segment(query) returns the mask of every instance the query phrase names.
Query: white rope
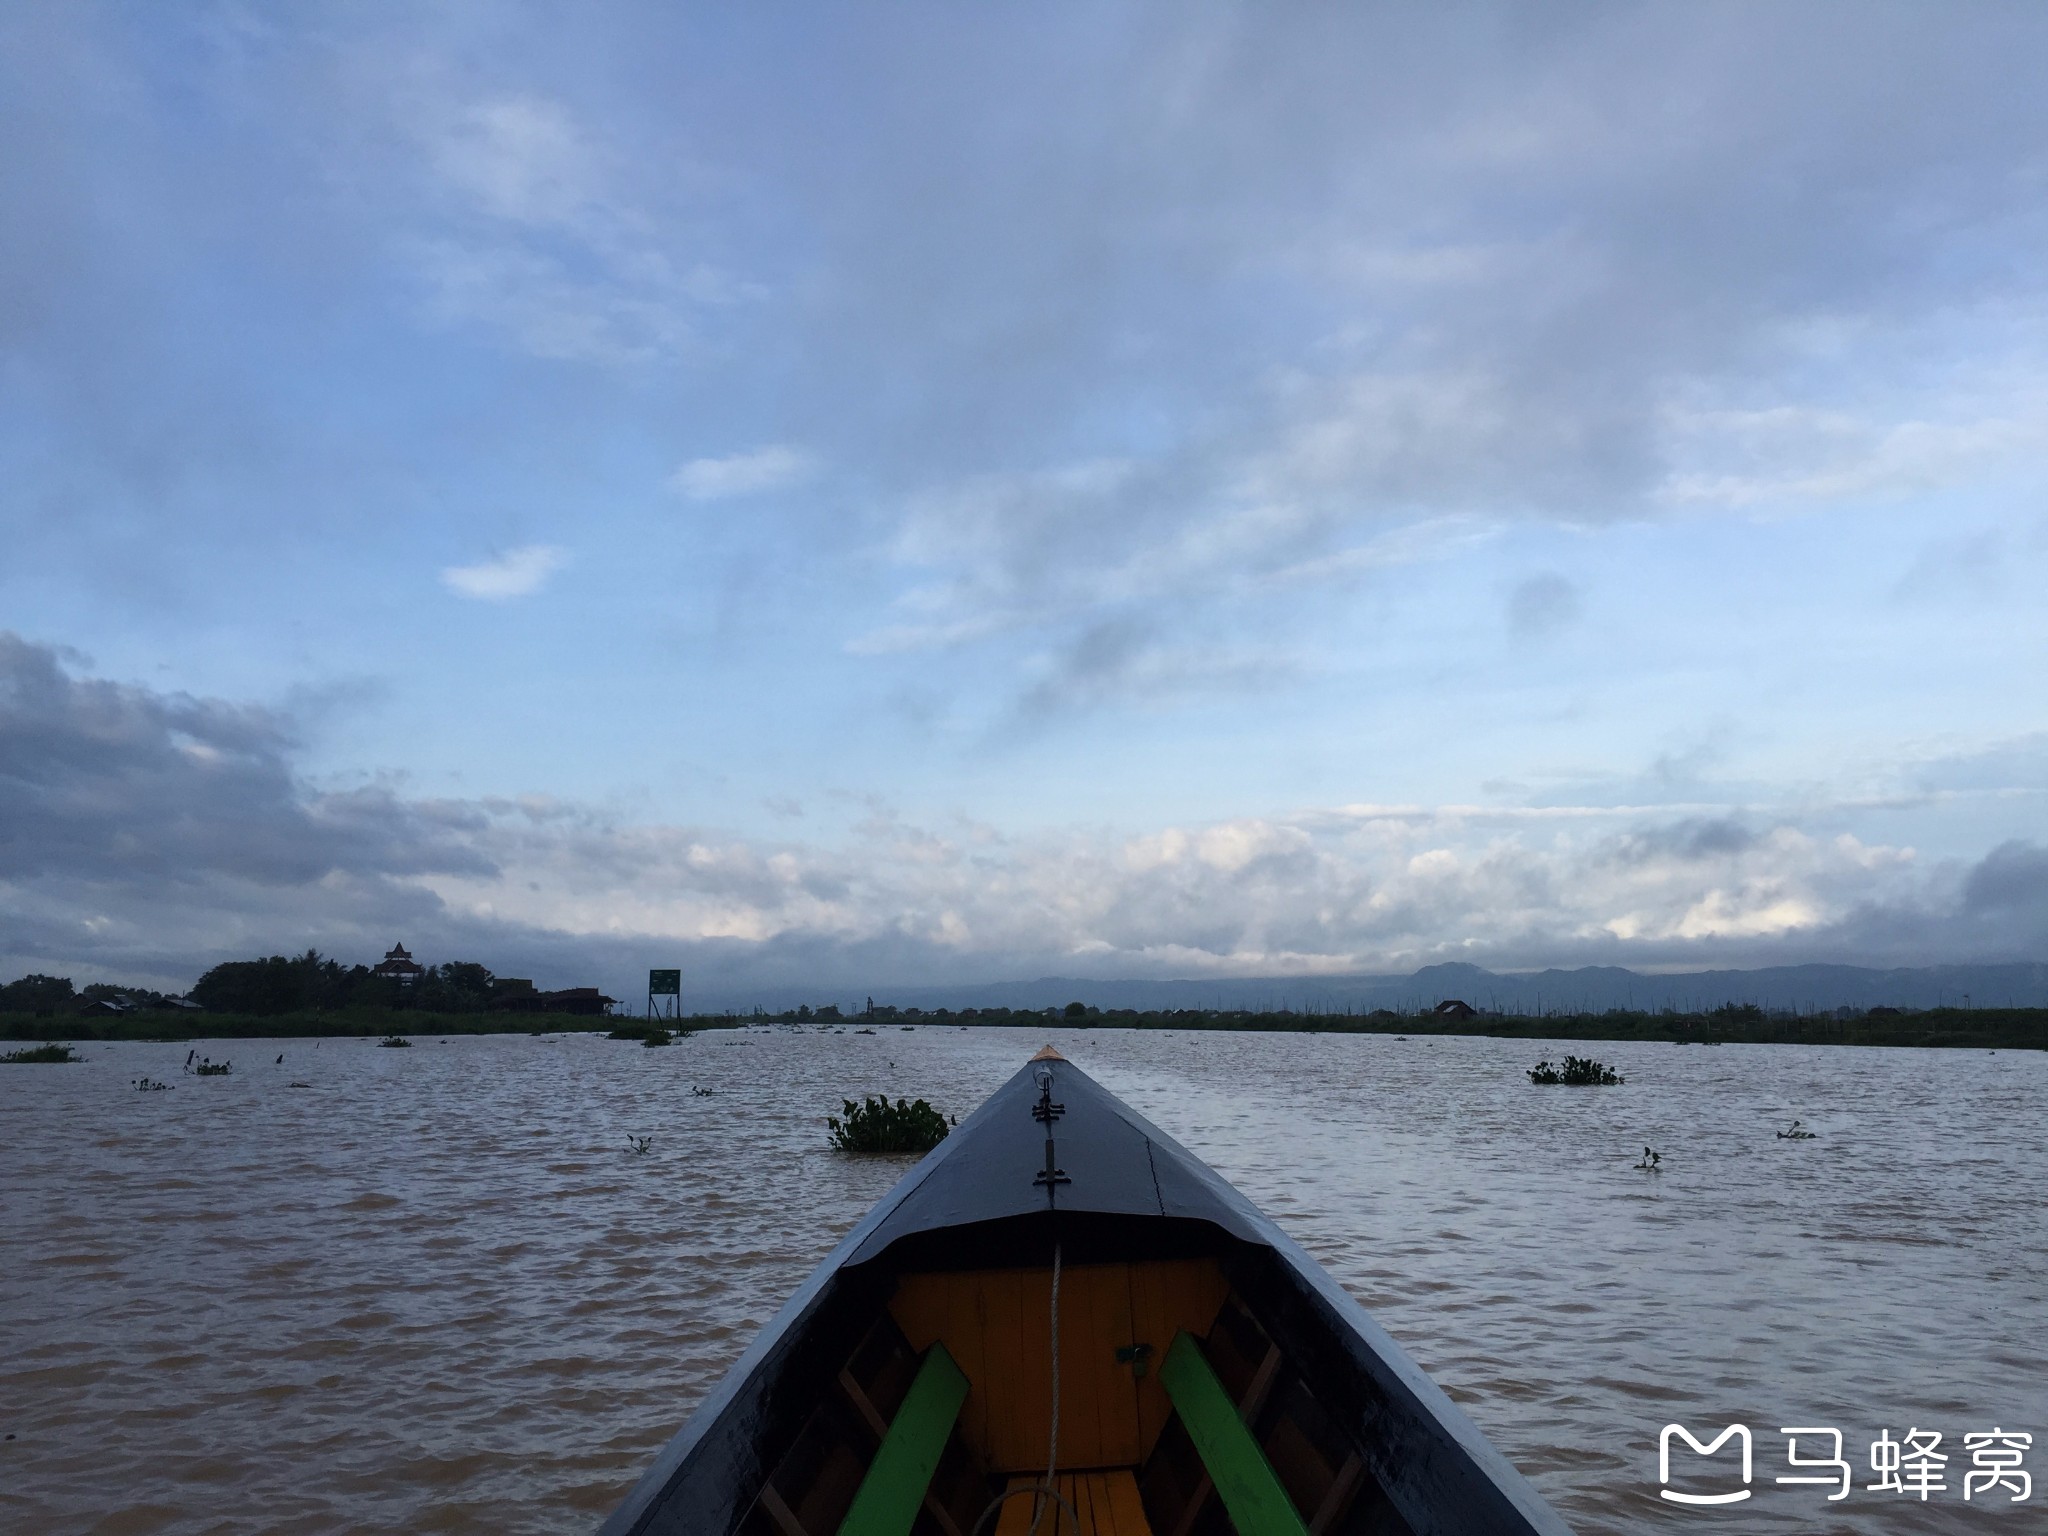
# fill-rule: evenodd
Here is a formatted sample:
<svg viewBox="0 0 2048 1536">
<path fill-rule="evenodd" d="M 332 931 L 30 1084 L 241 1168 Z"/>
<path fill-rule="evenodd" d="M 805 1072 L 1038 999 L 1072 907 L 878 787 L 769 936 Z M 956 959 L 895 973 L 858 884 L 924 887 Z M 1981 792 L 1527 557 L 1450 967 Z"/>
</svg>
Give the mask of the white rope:
<svg viewBox="0 0 2048 1536">
<path fill-rule="evenodd" d="M 1060 1395 L 1059 1306 L 1062 1246 L 1056 1241 L 1052 1272 L 1050 1315 L 1051 1361 L 1051 1407 L 1048 1464 L 1044 1487 L 1057 1498 L 1055 1478 L 1059 1424 Z M 1038 1500 L 1031 1529 L 1031 1536 L 1037 1536 L 1044 1513 L 1050 1506 L 1050 1500 Z M 1054 1536 L 1058 1536 L 1058 1520 L 1056 1516 Z"/>
<path fill-rule="evenodd" d="M 1048 1497 L 1056 1501 L 1066 1512 L 1076 1532 L 1081 1530 L 1079 1516 L 1073 1504 L 1055 1489 L 1048 1489 L 1043 1483 L 1019 1484 L 994 1496 L 970 1530 L 969 1536 L 980 1536 L 990 1519 L 1008 1499 L 1028 1494 L 1040 1499 Z"/>
</svg>

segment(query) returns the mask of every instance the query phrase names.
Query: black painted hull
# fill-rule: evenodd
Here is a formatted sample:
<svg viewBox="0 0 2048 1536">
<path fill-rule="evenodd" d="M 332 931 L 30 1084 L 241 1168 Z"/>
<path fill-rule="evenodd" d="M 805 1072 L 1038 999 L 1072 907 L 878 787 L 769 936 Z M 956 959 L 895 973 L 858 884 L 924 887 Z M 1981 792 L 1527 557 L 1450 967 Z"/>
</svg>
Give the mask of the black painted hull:
<svg viewBox="0 0 2048 1536">
<path fill-rule="evenodd" d="M 1332 1529 L 1411 1531 L 1417 1536 L 1569 1536 L 1568 1528 L 1470 1422 L 1321 1266 L 1214 1172 L 1070 1064 L 1056 1058 L 1021 1070 L 896 1186 L 813 1273 L 675 1436 L 601 1531 L 601 1536 L 705 1536 L 740 1531 L 818 1398 L 907 1271 L 1044 1265 L 1057 1239 L 1069 1264 L 1201 1257 L 1214 1260 L 1362 1460 L 1383 1516 Z M 1065 1182 L 1044 1184 L 1045 1127 L 1030 1114 L 1048 1074 L 1064 1113 L 1054 1127 L 1054 1157 Z"/>
</svg>

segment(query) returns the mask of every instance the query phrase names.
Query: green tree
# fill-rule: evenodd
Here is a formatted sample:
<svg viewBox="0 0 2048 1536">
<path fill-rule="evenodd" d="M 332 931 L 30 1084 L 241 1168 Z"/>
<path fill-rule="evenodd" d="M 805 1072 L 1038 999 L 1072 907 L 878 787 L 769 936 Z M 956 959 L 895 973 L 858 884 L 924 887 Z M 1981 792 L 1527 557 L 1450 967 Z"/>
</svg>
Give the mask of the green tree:
<svg viewBox="0 0 2048 1536">
<path fill-rule="evenodd" d="M 489 1008 L 496 979 L 485 966 L 471 962 L 449 962 L 429 969 L 413 989 L 412 1005 L 424 1010 L 440 1012 L 479 1012 Z"/>
<path fill-rule="evenodd" d="M 75 999 L 72 979 L 32 973 L 0 988 L 0 1011 L 50 1014 L 66 1007 Z"/>
<path fill-rule="evenodd" d="M 350 969 L 310 948 L 302 956 L 288 957 L 275 955 L 261 960 L 225 962 L 210 969 L 194 985 L 191 996 L 211 1011 L 263 1015 L 330 1009 L 373 1000 L 360 994 L 377 990 L 365 967 Z"/>
</svg>

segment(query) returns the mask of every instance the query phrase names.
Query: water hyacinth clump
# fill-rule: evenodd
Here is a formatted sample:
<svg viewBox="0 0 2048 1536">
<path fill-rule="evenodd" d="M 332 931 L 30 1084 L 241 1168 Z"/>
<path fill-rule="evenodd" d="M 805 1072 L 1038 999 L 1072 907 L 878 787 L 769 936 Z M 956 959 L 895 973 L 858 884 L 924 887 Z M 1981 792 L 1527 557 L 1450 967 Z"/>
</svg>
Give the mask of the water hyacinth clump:
<svg viewBox="0 0 2048 1536">
<path fill-rule="evenodd" d="M 411 1048 L 412 1042 L 408 1039 L 394 1034 L 377 1041 L 378 1045 L 383 1048 Z"/>
<path fill-rule="evenodd" d="M 842 1115 L 826 1118 L 832 1143 L 838 1150 L 859 1154 L 923 1154 L 939 1144 L 949 1134 L 949 1120 L 922 1098 L 910 1101 L 899 1098 L 893 1104 L 884 1096 L 868 1096 L 858 1104 L 850 1100 L 842 1101 Z"/>
<path fill-rule="evenodd" d="M 607 1032 L 606 1038 L 619 1041 L 638 1041 L 649 1046 L 666 1044 L 690 1038 L 693 1032 L 679 1023 L 672 1024 L 661 1019 L 645 1020 L 626 1020 Z"/>
<path fill-rule="evenodd" d="M 0 1064 L 66 1064 L 81 1060 L 70 1046 L 56 1043 L 48 1043 L 38 1047 L 18 1049 L 0 1056 Z"/>
<path fill-rule="evenodd" d="M 1544 1060 L 1526 1074 L 1532 1083 L 1540 1085 L 1574 1085 L 1601 1086 L 1622 1084 L 1625 1079 L 1608 1066 L 1594 1059 L 1567 1055 L 1561 1069 Z"/>
</svg>

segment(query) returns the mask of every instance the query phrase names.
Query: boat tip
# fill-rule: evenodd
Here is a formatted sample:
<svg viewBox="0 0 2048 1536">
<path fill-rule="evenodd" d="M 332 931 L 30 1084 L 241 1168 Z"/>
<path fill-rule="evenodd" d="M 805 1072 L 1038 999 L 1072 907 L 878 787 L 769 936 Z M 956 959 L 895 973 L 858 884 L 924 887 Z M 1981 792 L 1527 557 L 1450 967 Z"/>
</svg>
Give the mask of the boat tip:
<svg viewBox="0 0 2048 1536">
<path fill-rule="evenodd" d="M 1030 1058 L 1031 1061 L 1066 1061 L 1065 1057 L 1049 1043 L 1043 1047 Z"/>
</svg>

